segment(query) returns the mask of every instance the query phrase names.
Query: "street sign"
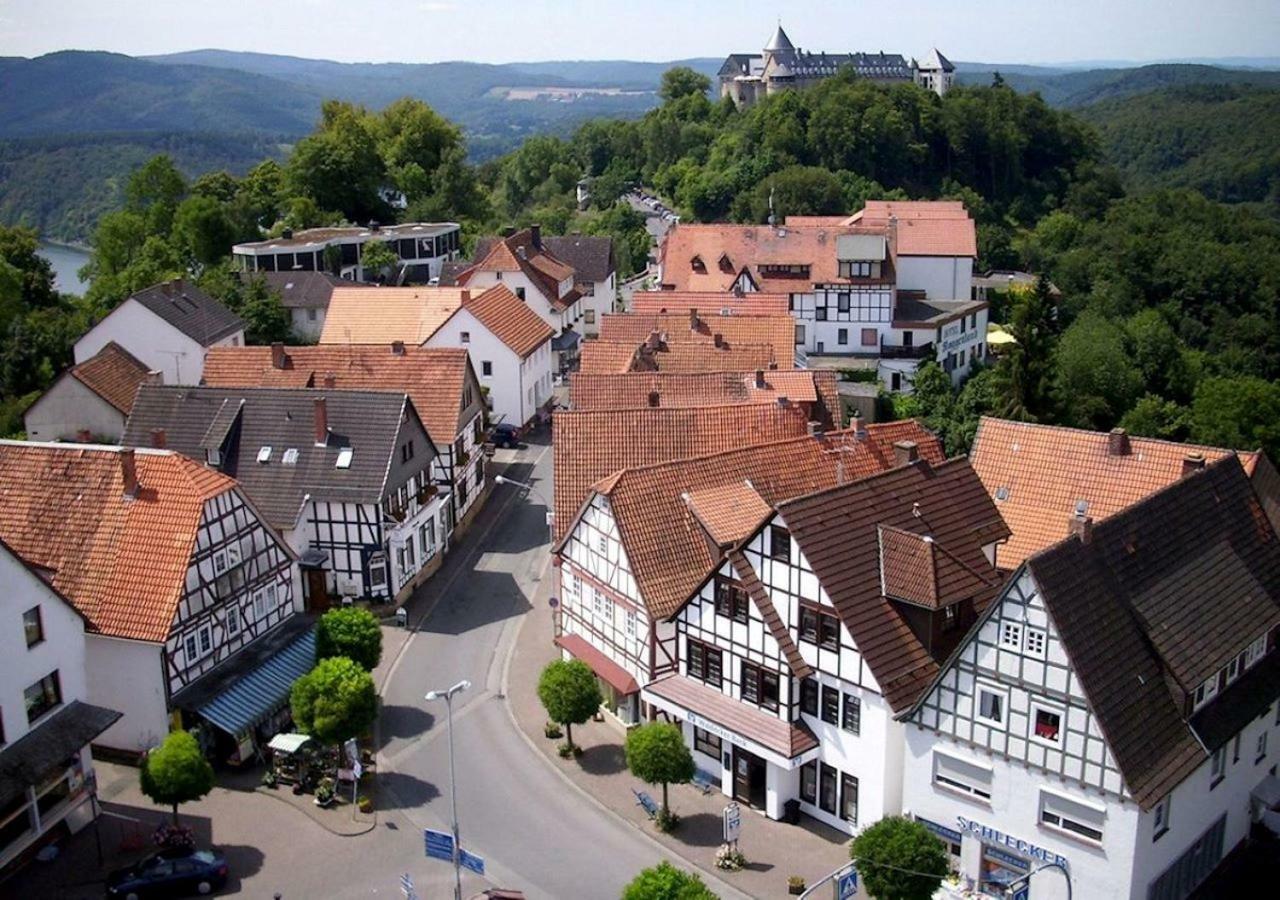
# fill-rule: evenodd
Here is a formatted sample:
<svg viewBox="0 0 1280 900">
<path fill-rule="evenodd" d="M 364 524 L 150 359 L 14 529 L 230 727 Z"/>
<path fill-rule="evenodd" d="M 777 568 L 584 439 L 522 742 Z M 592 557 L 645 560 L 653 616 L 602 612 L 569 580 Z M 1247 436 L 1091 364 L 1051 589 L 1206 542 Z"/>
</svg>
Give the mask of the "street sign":
<svg viewBox="0 0 1280 900">
<path fill-rule="evenodd" d="M 358 760 L 358 749 L 356 740 L 353 738 L 344 742 L 344 749 L 349 759 L 354 760 Z"/>
<path fill-rule="evenodd" d="M 452 834 L 446 832 L 424 829 L 425 855 L 429 858 L 435 858 L 450 862 L 453 862 L 453 849 L 454 845 Z"/>
<path fill-rule="evenodd" d="M 411 900 L 415 897 L 414 886 L 411 877 L 409 873 L 405 873 L 401 877 L 400 881 L 402 890 L 407 900 Z"/>
<path fill-rule="evenodd" d="M 741 815 L 739 805 L 735 802 L 731 802 L 725 806 L 723 813 L 723 831 L 725 843 L 732 843 L 738 840 L 741 828 Z"/>
<path fill-rule="evenodd" d="M 363 767 L 358 758 L 353 763 L 352 772 L 355 780 L 359 780 L 363 774 Z"/>
<path fill-rule="evenodd" d="M 1011 896 L 1013 900 L 1029 900 L 1030 892 L 1030 884 L 1029 881 L 1024 883 L 1020 887 L 1015 888 Z"/>
<path fill-rule="evenodd" d="M 485 875 L 485 863 L 484 859 L 465 850 L 461 850 L 460 855 L 460 862 L 461 866 L 470 870 L 481 876 Z"/>
<path fill-rule="evenodd" d="M 859 885 L 857 871 L 852 868 L 835 879 L 835 900 L 850 900 L 857 895 Z"/>
</svg>

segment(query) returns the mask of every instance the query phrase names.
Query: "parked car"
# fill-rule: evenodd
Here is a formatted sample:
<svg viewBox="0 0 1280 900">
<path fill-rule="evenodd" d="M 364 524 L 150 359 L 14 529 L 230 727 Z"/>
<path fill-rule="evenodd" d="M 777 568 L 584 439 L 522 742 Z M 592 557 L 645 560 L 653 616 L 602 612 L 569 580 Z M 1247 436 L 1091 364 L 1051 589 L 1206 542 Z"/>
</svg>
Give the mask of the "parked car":
<svg viewBox="0 0 1280 900">
<path fill-rule="evenodd" d="M 222 854 L 211 850 L 163 851 L 147 857 L 130 867 L 113 872 L 107 879 L 107 896 L 124 900 L 142 900 L 146 898 L 167 898 L 193 894 L 208 895 L 225 885 L 228 873 L 227 861 Z"/>
<path fill-rule="evenodd" d="M 499 423 L 493 427 L 489 440 L 497 447 L 504 447 L 516 449 L 520 446 L 522 430 L 518 426 L 508 423 Z"/>
</svg>

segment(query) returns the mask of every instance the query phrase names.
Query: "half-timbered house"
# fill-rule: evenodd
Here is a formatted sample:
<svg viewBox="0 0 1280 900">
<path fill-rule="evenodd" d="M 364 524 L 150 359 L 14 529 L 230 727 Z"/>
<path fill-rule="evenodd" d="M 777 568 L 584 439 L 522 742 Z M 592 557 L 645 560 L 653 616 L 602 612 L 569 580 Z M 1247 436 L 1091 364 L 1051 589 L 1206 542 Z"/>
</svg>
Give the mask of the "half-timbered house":
<svg viewBox="0 0 1280 900">
<path fill-rule="evenodd" d="M 947 842 L 965 885 L 986 895 L 1005 896 L 1004 886 L 1052 862 L 1055 870 L 1032 875 L 1032 896 L 1053 898 L 1074 897 L 1162 900 L 1186 897 L 1248 832 L 1265 805 L 1253 795 L 1261 788 L 1276 797 L 1276 755 L 1280 732 L 1280 655 L 1274 650 L 1280 618 L 1280 542 L 1238 458 L 1229 455 L 1095 525 L 1088 516 L 1064 515 L 1069 536 L 1025 559 L 956 652 L 902 717 L 907 721 L 904 806 Z"/>
<path fill-rule="evenodd" d="M 633 725 L 651 711 L 642 707 L 640 688 L 662 675 L 677 671 L 680 662 L 675 625 L 668 619 L 722 563 L 726 546 L 707 539 L 698 516 L 718 517 L 732 512 L 734 503 L 715 500 L 721 491 L 735 491 L 748 480 L 764 509 L 785 499 L 894 466 L 894 441 L 917 440 L 930 458 L 942 461 L 939 441 L 910 420 L 825 435 L 807 435 L 693 458 L 624 469 L 604 477 L 591 486 L 557 546 L 561 595 L 557 643 L 565 653 L 590 663 L 606 690 L 606 706 L 615 719 Z"/>
<path fill-rule="evenodd" d="M 723 792 L 771 817 L 794 820 L 799 811 L 850 833 L 902 809 L 903 728 L 892 716 L 911 703 L 996 589 L 995 544 L 1008 533 L 966 460 L 928 463 L 914 443 L 896 443 L 898 467 L 771 506 L 755 490 L 755 481 L 709 495 L 692 494 L 690 502 L 708 537 L 728 549 L 724 559 L 673 616 L 680 659 L 677 669 L 645 686 L 642 697 L 682 723 L 698 764 Z"/>
<path fill-rule="evenodd" d="M 299 556 L 305 571 L 305 596 L 309 610 L 324 610 L 335 596 L 369 598 L 383 602 L 402 599 L 439 567 L 447 534 L 447 507 L 431 472 L 438 454 L 409 397 L 403 393 L 277 388 L 171 388 L 147 385 L 138 394 L 122 441 L 129 446 L 161 445 L 171 447 L 234 477 Z"/>
<path fill-rule="evenodd" d="M 204 731 L 207 749 L 236 754 L 253 728 L 286 705 L 291 678 L 271 667 L 265 672 L 251 662 L 265 645 L 287 654 L 310 639 L 305 620 L 297 616 L 297 559 L 233 479 L 168 450 L 0 441 L 0 537 L 25 559 L 49 573 L 50 582 L 86 619 L 87 699 L 124 713 L 98 740 L 108 747 L 137 751 L 156 745 L 174 724 L 211 724 Z M 245 678 L 263 682 L 232 719 L 218 714 L 225 691 L 235 691 Z M 201 690 L 212 679 L 226 689 L 211 695 Z"/>
</svg>

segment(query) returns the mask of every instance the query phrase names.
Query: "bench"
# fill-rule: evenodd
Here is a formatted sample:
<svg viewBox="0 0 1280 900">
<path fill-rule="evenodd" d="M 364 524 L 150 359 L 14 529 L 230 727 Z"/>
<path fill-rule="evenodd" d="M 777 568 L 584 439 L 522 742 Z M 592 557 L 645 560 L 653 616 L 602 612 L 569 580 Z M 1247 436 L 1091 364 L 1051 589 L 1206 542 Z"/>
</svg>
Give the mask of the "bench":
<svg viewBox="0 0 1280 900">
<path fill-rule="evenodd" d="M 712 792 L 713 789 L 719 789 L 721 785 L 719 779 L 702 770 L 696 770 L 691 782 L 695 787 L 699 788 L 702 794 L 706 795 Z"/>
<path fill-rule="evenodd" d="M 632 789 L 637 799 L 637 804 L 643 807 L 650 819 L 656 818 L 660 808 L 650 795 L 646 792 Z"/>
</svg>

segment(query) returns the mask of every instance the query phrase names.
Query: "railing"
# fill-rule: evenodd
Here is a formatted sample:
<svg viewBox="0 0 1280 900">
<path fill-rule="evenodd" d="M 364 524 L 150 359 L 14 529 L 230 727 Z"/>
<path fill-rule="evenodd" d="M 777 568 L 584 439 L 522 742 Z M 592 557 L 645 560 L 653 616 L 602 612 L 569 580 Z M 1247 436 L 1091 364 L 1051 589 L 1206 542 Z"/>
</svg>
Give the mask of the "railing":
<svg viewBox="0 0 1280 900">
<path fill-rule="evenodd" d="M 930 342 L 925 344 L 912 346 L 887 344 L 882 340 L 880 346 L 880 357 L 890 359 L 920 359 L 934 356 L 934 344 Z"/>
</svg>

